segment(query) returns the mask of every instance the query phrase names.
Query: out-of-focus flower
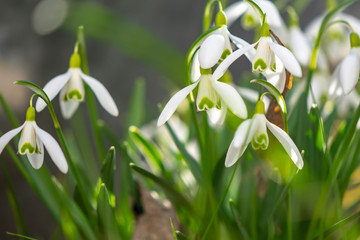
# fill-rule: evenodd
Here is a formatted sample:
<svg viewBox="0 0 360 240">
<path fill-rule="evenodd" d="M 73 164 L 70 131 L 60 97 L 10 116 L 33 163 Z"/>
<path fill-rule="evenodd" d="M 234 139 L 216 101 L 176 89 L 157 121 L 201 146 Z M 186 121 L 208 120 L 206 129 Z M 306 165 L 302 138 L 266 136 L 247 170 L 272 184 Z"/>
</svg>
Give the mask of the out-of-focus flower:
<svg viewBox="0 0 360 240">
<path fill-rule="evenodd" d="M 51 101 L 59 92 L 61 110 L 63 117 L 67 119 L 71 118 L 77 109 L 81 101 L 83 101 L 85 96 L 85 92 L 84 85 L 83 81 L 89 86 L 94 93 L 102 107 L 113 116 L 118 116 L 118 110 L 116 105 L 113 99 L 107 90 L 102 83 L 95 79 L 85 74 L 81 71 L 80 64 L 80 56 L 76 53 L 74 53 L 71 58 L 70 62 L 70 66 L 69 70 L 65 73 L 57 76 L 50 80 L 45 86 L 43 90 L 48 96 Z M 36 103 L 36 110 L 39 112 L 45 108 L 46 104 L 43 100 L 39 98 Z"/>
<path fill-rule="evenodd" d="M 3 135 L 0 139 L 0 153 L 1 153 L 10 140 L 16 136 L 17 134 L 21 132 L 21 135 L 18 146 L 18 152 L 22 155 L 26 155 L 30 163 L 34 169 L 38 169 L 42 166 L 44 158 L 44 145 L 47 150 L 51 158 L 60 171 L 67 174 L 68 166 L 65 157 L 60 147 L 54 138 L 49 134 L 37 126 L 35 119 L 35 110 L 31 105 L 27 111 L 26 116 L 26 120 L 24 124 L 19 127 L 12 130 Z"/>
<path fill-rule="evenodd" d="M 241 123 L 236 131 L 233 139 L 229 147 L 226 157 L 225 162 L 225 166 L 228 167 L 232 166 L 242 155 L 246 149 L 249 143 L 251 142 L 254 149 L 259 149 L 266 150 L 269 144 L 269 140 L 267 132 L 268 128 L 272 133 L 278 140 L 284 148 L 287 153 L 296 166 L 301 170 L 303 166 L 303 160 L 301 155 L 298 149 L 295 144 L 285 131 L 273 124 L 267 120 L 264 114 L 265 110 L 264 103 L 261 101 L 259 101 L 256 106 L 255 114 L 252 119 L 248 119 Z"/>
<path fill-rule="evenodd" d="M 235 20 L 242 16 L 242 23 L 245 28 L 249 28 L 259 26 L 262 22 L 262 20 L 254 9 L 248 2 L 244 1 L 239 1 L 230 5 L 224 10 L 226 15 L 228 19 L 228 25 L 231 26 Z M 266 15 L 268 23 L 276 35 L 280 37 L 282 41 L 287 42 L 287 35 L 288 37 L 286 26 L 278 10 L 274 4 L 270 1 L 266 0 L 253 0 L 259 7 Z"/>
</svg>

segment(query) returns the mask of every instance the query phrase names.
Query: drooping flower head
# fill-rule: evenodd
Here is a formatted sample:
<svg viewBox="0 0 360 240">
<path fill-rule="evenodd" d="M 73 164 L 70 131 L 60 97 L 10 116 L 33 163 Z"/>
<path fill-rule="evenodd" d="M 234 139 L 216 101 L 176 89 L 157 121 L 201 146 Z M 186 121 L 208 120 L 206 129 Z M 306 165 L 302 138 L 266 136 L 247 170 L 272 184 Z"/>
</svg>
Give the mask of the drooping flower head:
<svg viewBox="0 0 360 240">
<path fill-rule="evenodd" d="M 303 160 L 301 155 L 298 149 L 295 144 L 285 131 L 280 128 L 267 120 L 264 114 L 265 110 L 264 104 L 261 100 L 257 103 L 254 116 L 250 119 L 248 119 L 241 123 L 236 131 L 233 139 L 229 147 L 226 157 L 225 162 L 225 166 L 228 167 L 232 166 L 242 155 L 251 141 L 252 148 L 256 149 L 266 150 L 269 145 L 269 139 L 267 129 L 274 135 L 284 148 L 286 152 L 294 163 L 301 170 L 303 166 Z"/>
<path fill-rule="evenodd" d="M 169 101 L 164 108 L 158 119 L 158 126 L 163 125 L 172 115 L 180 104 L 190 92 L 191 92 L 198 86 L 196 101 L 196 104 L 198 111 L 204 111 L 216 108 L 219 109 L 229 108 L 233 113 L 241 118 L 247 118 L 247 110 L 244 102 L 239 94 L 231 85 L 218 81 L 224 74 L 227 68 L 222 67 L 227 57 L 219 65 L 212 74 L 212 68 L 219 62 L 227 48 L 225 38 L 219 34 L 210 34 L 202 43 L 199 50 L 199 54 L 194 56 L 194 61 L 199 61 L 200 74 L 198 78 L 195 82 L 176 93 Z"/>
<path fill-rule="evenodd" d="M 60 91 L 59 98 L 60 96 L 60 106 L 63 117 L 67 119 L 71 118 L 79 106 L 80 102 L 84 101 L 85 96 L 85 92 L 83 80 L 87 84 L 94 93 L 102 107 L 113 116 L 118 116 L 118 110 L 116 105 L 113 99 L 107 90 L 102 83 L 95 79 L 83 73 L 80 67 L 80 56 L 76 51 L 71 57 L 70 62 L 70 66 L 67 72 L 63 74 L 57 76 L 50 80 L 45 86 L 43 90 L 48 96 L 51 101 Z M 39 112 L 45 108 L 46 104 L 43 100 L 39 98 L 36 104 L 36 110 Z"/>
<path fill-rule="evenodd" d="M 65 157 L 60 147 L 54 138 L 49 134 L 37 126 L 35 119 L 35 110 L 31 105 L 27 111 L 26 116 L 26 120 L 23 125 L 10 131 L 3 135 L 0 139 L 0 153 L 1 153 L 10 140 L 14 137 L 21 132 L 20 139 L 18 145 L 18 153 L 22 155 L 26 155 L 30 163 L 34 169 L 38 169 L 42 166 L 44 158 L 44 145 L 47 150 L 51 158 L 60 171 L 67 174 L 68 166 Z"/>
</svg>

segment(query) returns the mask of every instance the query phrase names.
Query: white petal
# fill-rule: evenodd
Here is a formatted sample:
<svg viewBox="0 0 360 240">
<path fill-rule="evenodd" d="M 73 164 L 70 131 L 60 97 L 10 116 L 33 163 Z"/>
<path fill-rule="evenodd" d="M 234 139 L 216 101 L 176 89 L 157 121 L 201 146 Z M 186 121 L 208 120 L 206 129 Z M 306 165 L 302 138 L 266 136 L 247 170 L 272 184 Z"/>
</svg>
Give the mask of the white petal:
<svg viewBox="0 0 360 240">
<path fill-rule="evenodd" d="M 4 134 L 0 137 L 0 155 L 1 153 L 10 140 L 20 132 L 23 128 L 25 124 L 25 123 L 19 127 L 12 130 Z"/>
<path fill-rule="evenodd" d="M 157 125 L 159 127 L 165 123 L 173 114 L 177 108 L 180 104 L 193 89 L 198 85 L 199 81 L 196 82 L 182 89 L 173 96 L 166 105 L 160 115 L 158 120 Z"/>
<path fill-rule="evenodd" d="M 221 99 L 232 112 L 239 117 L 244 119 L 247 118 L 247 109 L 245 104 L 243 100 L 237 91 L 233 87 L 228 84 L 222 82 L 216 81 L 212 81 L 213 86 L 215 90 L 219 95 Z"/>
<path fill-rule="evenodd" d="M 295 56 L 300 63 L 304 66 L 308 66 L 308 65 L 310 61 L 311 52 L 311 48 L 308 40 L 303 32 L 302 32 L 300 28 L 296 26 L 290 28 L 290 47 Z"/>
<path fill-rule="evenodd" d="M 40 140 L 44 145 L 51 158 L 60 171 L 64 173 L 67 173 L 68 169 L 68 165 L 65 157 L 59 145 L 53 137 L 49 134 L 43 130 L 39 128 L 35 122 L 33 122 L 33 123 L 36 133 Z"/>
<path fill-rule="evenodd" d="M 65 85 L 68 81 L 70 78 L 70 73 L 69 71 L 65 73 L 57 76 L 52 79 L 45 85 L 43 89 L 45 93 L 46 93 L 50 100 L 51 101 L 59 92 Z M 39 112 L 43 110 L 46 106 L 46 103 L 40 98 L 38 98 L 36 104 L 36 111 Z"/>
<path fill-rule="evenodd" d="M 227 19 L 227 25 L 230 26 L 234 23 L 233 22 L 246 12 L 247 8 L 248 10 L 249 5 L 247 2 L 243 1 L 237 1 L 226 8 L 224 11 L 226 15 Z"/>
<path fill-rule="evenodd" d="M 224 50 L 225 42 L 225 41 L 224 37 L 220 34 L 212 34 L 208 37 L 207 37 L 201 45 L 199 51 L 199 60 L 201 68 L 206 69 L 208 69 L 214 66 L 219 60 Z"/>
<path fill-rule="evenodd" d="M 42 141 L 40 144 L 40 154 L 26 154 L 30 163 L 34 169 L 38 169 L 42 166 L 44 158 L 44 147 Z"/>
<path fill-rule="evenodd" d="M 352 51 L 349 55 L 347 55 L 345 59 L 341 62 L 340 73 L 340 82 L 345 94 L 346 95 L 350 93 L 352 89 L 354 89 L 358 81 L 359 77 L 359 73 L 360 69 L 359 70 L 360 63 L 359 58 L 356 52 Z"/>
<path fill-rule="evenodd" d="M 80 103 L 80 102 L 76 100 L 72 100 L 64 101 L 65 93 L 65 91 L 61 91 L 59 96 L 60 100 L 60 106 L 61 112 L 64 118 L 66 119 L 70 119 L 73 115 L 77 109 Z"/>
<path fill-rule="evenodd" d="M 216 108 L 208 109 L 206 112 L 208 116 L 208 120 L 210 125 L 213 127 L 218 127 L 222 125 L 225 119 L 226 115 L 227 107 L 222 105 L 222 107 L 220 110 Z"/>
<path fill-rule="evenodd" d="M 280 93 L 282 93 L 284 89 L 286 81 L 286 74 L 284 66 L 281 60 L 276 56 L 275 55 L 276 63 L 276 70 L 274 73 L 272 70 L 268 69 L 264 72 L 263 71 L 263 75 L 265 75 L 267 81 L 269 82 L 278 89 Z"/>
<path fill-rule="evenodd" d="M 229 36 L 230 38 L 233 42 L 239 49 L 244 47 L 250 45 L 249 43 L 242 39 L 236 36 L 229 33 Z M 245 53 L 246 58 L 247 57 L 251 63 L 256 53 L 256 49 L 254 48 L 250 48 L 250 50 Z"/>
<path fill-rule="evenodd" d="M 234 61 L 240 57 L 245 53 L 251 50 L 257 43 L 256 41 L 256 43 L 246 46 L 235 51 L 224 59 L 221 63 L 216 69 L 213 74 L 214 81 L 215 80 L 219 80 L 217 79 L 221 78 L 228 68 Z"/>
<path fill-rule="evenodd" d="M 334 100 L 336 97 L 344 95 L 344 92 L 342 87 L 340 83 L 339 75 L 340 75 L 341 64 L 338 64 L 335 69 L 331 77 L 329 89 L 329 96 L 328 96 L 330 100 Z"/>
<path fill-rule="evenodd" d="M 200 70 L 199 55 L 199 51 L 197 51 L 194 56 L 192 61 L 190 73 L 190 78 L 191 82 L 195 82 L 196 80 L 200 78 L 201 75 Z"/>
<path fill-rule="evenodd" d="M 252 138 L 255 131 L 251 131 L 252 119 L 248 119 L 243 122 L 240 125 L 236 131 L 233 139 L 229 147 L 225 160 L 225 166 L 228 167 L 232 166 L 242 155 L 246 149 Z"/>
<path fill-rule="evenodd" d="M 276 44 L 269 38 L 268 37 L 268 42 L 271 49 L 279 58 L 282 62 L 287 70 L 293 75 L 298 77 L 302 77 L 302 72 L 300 64 L 298 62 L 293 54 L 286 48 L 278 44 Z"/>
<path fill-rule="evenodd" d="M 110 94 L 104 86 L 104 85 L 97 80 L 89 76 L 82 73 L 81 72 L 81 76 L 83 79 L 93 91 L 99 102 L 105 110 L 109 113 L 114 116 L 118 116 L 118 109 L 113 99 Z"/>
<path fill-rule="evenodd" d="M 284 148 L 287 153 L 298 168 L 301 169 L 303 168 L 303 160 L 301 155 L 298 149 L 295 144 L 286 132 L 281 129 L 267 120 L 266 119 L 266 123 L 268 128 L 272 133 L 279 141 Z"/>
</svg>

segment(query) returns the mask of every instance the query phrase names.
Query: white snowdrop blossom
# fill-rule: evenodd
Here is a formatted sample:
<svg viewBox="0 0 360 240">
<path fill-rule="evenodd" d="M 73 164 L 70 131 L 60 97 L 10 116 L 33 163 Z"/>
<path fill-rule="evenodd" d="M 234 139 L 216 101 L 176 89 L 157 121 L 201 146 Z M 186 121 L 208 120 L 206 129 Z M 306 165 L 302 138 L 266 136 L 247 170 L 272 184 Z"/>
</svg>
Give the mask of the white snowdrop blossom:
<svg viewBox="0 0 360 240">
<path fill-rule="evenodd" d="M 238 1 L 228 6 L 224 11 L 227 17 L 228 21 L 228 26 L 231 26 L 238 18 L 242 16 L 242 23 L 245 28 L 249 28 L 253 27 L 258 26 L 262 23 L 262 19 L 259 15 L 249 3 L 245 1 Z M 288 35 L 286 26 L 277 8 L 272 1 L 264 0 L 253 0 L 259 7 L 267 17 L 267 21 L 274 33 L 278 36 L 287 44 L 287 37 Z"/>
<path fill-rule="evenodd" d="M 79 106 L 80 102 L 84 101 L 85 93 L 84 85 L 83 81 L 87 84 L 94 93 L 99 102 L 105 110 L 109 113 L 114 116 L 118 116 L 118 110 L 116 105 L 113 99 L 106 88 L 104 87 L 102 83 L 95 79 L 83 73 L 80 68 L 80 56 L 76 53 L 74 53 L 71 58 L 70 62 L 70 66 L 69 70 L 65 73 L 57 76 L 52 79 L 45 85 L 43 90 L 48 96 L 51 101 L 60 91 L 59 98 L 60 96 L 60 106 L 63 117 L 67 119 L 71 118 Z M 36 103 L 36 110 L 39 112 L 43 110 L 46 106 L 46 104 L 40 97 Z"/>
<path fill-rule="evenodd" d="M 26 120 L 24 124 L 19 127 L 12 130 L 4 134 L 0 139 L 0 153 L 1 153 L 10 140 L 16 136 L 17 134 L 21 132 L 20 139 L 18 145 L 18 152 L 22 155 L 26 155 L 30 163 L 34 169 L 38 169 L 42 166 L 44 158 L 44 147 L 46 148 L 51 158 L 60 171 L 67 174 L 68 169 L 68 165 L 65 157 L 60 147 L 54 138 L 49 134 L 37 126 L 35 119 L 35 110 L 31 105 L 27 111 L 26 116 Z"/>
<path fill-rule="evenodd" d="M 219 74 L 224 72 L 234 61 L 244 54 L 245 54 L 252 63 L 252 68 L 254 72 L 259 72 L 264 74 L 271 83 L 270 78 L 275 77 L 272 81 L 276 83 L 280 92 L 284 87 L 286 78 L 285 73 L 286 68 L 293 76 L 302 77 L 302 70 L 300 65 L 290 50 L 274 42 L 270 36 L 269 27 L 268 23 L 264 23 L 262 27 L 260 40 L 250 45 L 239 41 L 240 39 L 234 37 L 234 43 L 238 46 L 244 46 L 235 51 L 227 57 L 217 69 Z M 257 45 L 256 51 L 253 49 Z M 271 72 L 276 72 L 276 74 L 271 74 Z M 215 74 L 214 72 L 214 77 L 219 77 Z"/>
<path fill-rule="evenodd" d="M 348 95 L 355 87 L 357 83 L 359 78 L 360 68 L 360 37 L 355 33 L 350 34 L 351 49 L 347 56 L 340 62 L 334 71 L 332 79 L 333 79 L 329 89 L 330 95 L 335 96 Z"/>
<path fill-rule="evenodd" d="M 242 155 L 246 149 L 249 143 L 251 142 L 253 149 L 259 149 L 266 150 L 269 144 L 269 140 L 267 132 L 267 128 L 274 135 L 284 148 L 286 152 L 297 167 L 297 168 L 302 169 L 303 165 L 303 160 L 301 155 L 298 149 L 295 144 L 285 131 L 273 124 L 267 120 L 264 114 L 265 109 L 263 101 L 259 101 L 256 106 L 255 114 L 252 119 L 248 119 L 241 123 L 236 131 L 233 139 L 229 147 L 225 160 L 225 166 L 228 167 L 232 166 Z"/>
<path fill-rule="evenodd" d="M 228 108 L 236 115 L 241 118 L 247 118 L 247 110 L 244 101 L 236 90 L 231 85 L 218 81 L 224 74 L 229 66 L 226 61 L 230 55 L 222 61 L 212 75 L 212 67 L 217 64 L 224 51 L 225 41 L 224 37 L 218 34 L 212 34 L 206 38 L 200 47 L 198 56 L 198 60 L 193 61 L 199 61 L 200 69 L 200 77 L 195 82 L 176 93 L 167 103 L 159 117 L 157 125 L 160 126 L 164 124 L 172 115 L 180 104 L 186 97 L 191 92 L 198 86 L 196 101 L 198 111 L 210 110 L 214 108 L 221 109 Z M 246 52 L 250 48 L 250 44 L 242 49 L 242 54 Z"/>
</svg>

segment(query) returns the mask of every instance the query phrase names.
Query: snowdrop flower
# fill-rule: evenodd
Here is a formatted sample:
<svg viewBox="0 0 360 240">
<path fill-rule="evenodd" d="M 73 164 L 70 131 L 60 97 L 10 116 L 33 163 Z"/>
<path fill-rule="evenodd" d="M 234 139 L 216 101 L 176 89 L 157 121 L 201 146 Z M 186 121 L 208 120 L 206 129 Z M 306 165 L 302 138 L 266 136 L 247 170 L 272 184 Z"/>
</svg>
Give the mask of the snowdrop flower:
<svg viewBox="0 0 360 240">
<path fill-rule="evenodd" d="M 310 43 L 305 34 L 299 27 L 298 18 L 294 9 L 292 8 L 288 8 L 289 16 L 290 20 L 289 33 L 289 44 L 290 48 L 298 61 L 299 61 L 302 66 L 308 66 L 310 61 L 311 53 L 311 48 Z"/>
<path fill-rule="evenodd" d="M 254 9 L 247 1 L 239 1 L 230 5 L 224 10 L 228 20 L 228 26 L 231 26 L 238 18 L 242 16 L 242 23 L 244 28 L 249 28 L 253 27 L 258 26 L 262 23 L 262 20 Z M 278 10 L 274 4 L 270 1 L 266 0 L 253 0 L 259 7 L 267 17 L 267 21 L 274 33 L 282 39 L 282 41 L 287 42 L 287 35 L 288 37 L 286 26 Z"/>
<path fill-rule="evenodd" d="M 114 116 L 118 116 L 118 110 L 116 105 L 113 99 L 105 87 L 97 80 L 85 74 L 81 71 L 80 64 L 80 56 L 76 53 L 74 53 L 71 58 L 70 62 L 70 66 L 69 70 L 65 73 L 57 76 L 50 80 L 45 86 L 43 90 L 48 96 L 51 101 L 60 91 L 59 98 L 60 96 L 60 106 L 63 117 L 67 119 L 71 118 L 79 106 L 80 102 L 84 101 L 85 93 L 84 85 L 83 81 L 89 86 L 94 93 L 100 103 L 105 110 Z M 36 104 L 36 110 L 39 112 L 43 110 L 46 106 L 46 104 L 40 97 Z"/>
<path fill-rule="evenodd" d="M 333 75 L 333 79 L 332 83 L 330 87 L 330 94 L 337 96 L 344 95 L 348 95 L 355 87 L 357 83 L 359 78 L 360 68 L 360 40 L 359 35 L 355 33 L 350 33 L 350 39 L 351 49 L 349 53 L 340 63 L 336 68 Z"/>
<path fill-rule="evenodd" d="M 350 49 L 349 38 L 345 37 L 349 34 L 349 27 L 344 24 L 333 24 L 327 29 L 326 36 L 323 38 L 322 45 L 323 46 L 329 61 L 332 66 L 336 66 L 346 55 Z M 322 22 L 326 14 L 324 14 L 311 21 L 305 29 L 305 33 L 309 39 L 314 41 L 317 35 L 320 28 Z M 348 14 L 344 13 L 339 13 L 333 18 L 333 22 L 339 21 L 339 20 L 347 22 L 351 27 L 355 33 L 360 34 L 360 20 Z"/>
<path fill-rule="evenodd" d="M 225 162 L 225 166 L 228 167 L 232 166 L 242 155 L 246 149 L 249 143 L 251 142 L 253 149 L 260 149 L 264 150 L 268 148 L 269 142 L 269 138 L 267 133 L 267 129 L 278 139 L 291 159 L 298 168 L 302 170 L 303 164 L 303 160 L 301 155 L 298 149 L 295 144 L 285 131 L 273 124 L 267 120 L 264 114 L 265 110 L 264 104 L 261 100 L 257 103 L 255 113 L 252 119 L 248 119 L 241 123 L 236 131 L 233 139 L 229 147 L 226 157 Z"/>
<path fill-rule="evenodd" d="M 286 68 L 293 76 L 302 77 L 302 71 L 300 65 L 293 54 L 286 48 L 274 42 L 270 36 L 269 25 L 265 22 L 262 27 L 260 40 L 250 45 L 248 45 L 238 42 L 238 39 L 234 38 L 235 44 L 244 45 L 245 47 L 240 48 L 228 56 L 217 69 L 218 73 L 222 73 L 238 58 L 244 54 L 248 54 L 247 57 L 252 63 L 253 72 L 258 72 L 263 73 L 269 82 L 271 77 L 274 85 L 275 81 L 278 89 L 281 93 L 285 85 L 286 76 L 285 73 Z M 256 51 L 253 49 L 257 45 Z M 216 72 L 213 77 L 217 77 Z"/>
<path fill-rule="evenodd" d="M 212 34 L 204 40 L 199 50 L 198 60 L 200 67 L 200 77 L 195 82 L 181 90 L 172 97 L 166 105 L 159 117 L 157 125 L 160 126 L 164 124 L 172 115 L 180 104 L 186 97 L 191 92 L 198 86 L 196 101 L 198 112 L 215 108 L 220 109 L 227 107 L 236 115 L 241 118 L 247 118 L 247 110 L 244 102 L 238 92 L 233 87 L 228 84 L 218 81 L 223 76 L 227 69 L 228 68 L 223 66 L 228 57 L 217 67 L 213 74 L 211 68 L 217 64 L 223 53 L 225 42 L 224 37 L 218 34 Z M 242 48 L 242 52 L 245 53 L 251 47 L 249 46 Z"/>
<path fill-rule="evenodd" d="M 17 134 L 21 132 L 21 134 L 18 146 L 18 152 L 22 155 L 26 155 L 30 163 L 34 169 L 38 169 L 42 166 L 44 158 L 44 145 L 47 150 L 51 158 L 60 171 L 67 174 L 68 166 L 65 157 L 60 147 L 54 138 L 49 134 L 37 126 L 35 119 L 35 110 L 31 105 L 27 111 L 26 116 L 26 120 L 24 124 L 19 127 L 12 130 L 3 135 L 0 139 L 0 153 L 1 153 L 10 140 L 16 136 Z"/>
</svg>

